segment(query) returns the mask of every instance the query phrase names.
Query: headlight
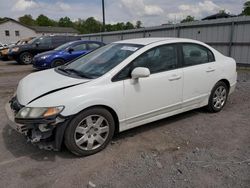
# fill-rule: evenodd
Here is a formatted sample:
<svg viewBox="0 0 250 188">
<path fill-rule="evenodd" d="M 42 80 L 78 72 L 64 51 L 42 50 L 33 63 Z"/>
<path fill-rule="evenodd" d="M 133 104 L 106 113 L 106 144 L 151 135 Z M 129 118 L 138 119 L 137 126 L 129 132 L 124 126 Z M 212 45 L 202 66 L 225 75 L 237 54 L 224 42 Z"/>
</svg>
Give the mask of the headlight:
<svg viewBox="0 0 250 188">
<path fill-rule="evenodd" d="M 63 106 L 60 106 L 56 107 L 25 107 L 20 110 L 16 116 L 16 118 L 23 119 L 32 119 L 41 118 L 45 118 L 58 115 L 64 108 Z"/>
<path fill-rule="evenodd" d="M 41 57 L 41 59 L 45 59 L 49 57 L 49 55 L 45 55 Z"/>
<path fill-rule="evenodd" d="M 15 47 L 11 49 L 13 50 L 11 51 L 15 52 L 19 51 L 19 47 Z"/>
</svg>

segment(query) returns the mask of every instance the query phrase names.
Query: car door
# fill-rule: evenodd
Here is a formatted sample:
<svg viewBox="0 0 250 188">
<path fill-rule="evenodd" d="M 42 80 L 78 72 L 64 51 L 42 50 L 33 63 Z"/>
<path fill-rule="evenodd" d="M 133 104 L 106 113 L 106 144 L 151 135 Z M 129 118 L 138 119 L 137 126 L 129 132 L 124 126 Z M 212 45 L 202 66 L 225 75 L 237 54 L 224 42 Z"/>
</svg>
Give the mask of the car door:
<svg viewBox="0 0 250 188">
<path fill-rule="evenodd" d="M 197 44 L 189 43 L 185 43 L 181 45 L 183 57 L 183 78 L 184 76 L 183 83 L 183 108 L 189 108 L 198 107 L 206 104 L 210 93 L 214 84 L 215 79 L 216 75 L 215 61 L 213 53 L 209 49 L 204 46 Z"/>
<path fill-rule="evenodd" d="M 49 51 L 49 50 L 53 49 L 52 42 L 52 41 L 51 37 L 46 36 L 42 36 L 44 37 L 40 37 L 36 42 L 35 40 L 34 48 L 31 49 L 36 53 L 34 54 L 40 53 L 45 51 Z"/>
<path fill-rule="evenodd" d="M 71 49 L 69 52 L 70 60 L 74 59 L 80 56 L 81 55 L 82 55 L 88 52 L 87 45 L 86 43 L 81 43 L 83 44 L 77 44 L 69 49 Z"/>
<path fill-rule="evenodd" d="M 121 78 L 125 75 L 130 74 L 132 70 L 136 67 L 145 67 L 149 69 L 151 73 L 149 77 L 145 78 L 141 78 L 137 81 L 130 79 L 124 79 L 124 101 L 126 112 L 126 123 L 132 126 L 137 124 L 148 120 L 153 118 L 155 120 L 160 118 L 158 117 L 166 117 L 167 114 L 172 112 L 181 108 L 182 98 L 182 71 L 179 67 L 178 60 L 178 56 L 177 45 L 173 44 L 169 44 L 156 47 L 144 53 L 137 58 L 124 69 L 119 75 Z"/>
</svg>

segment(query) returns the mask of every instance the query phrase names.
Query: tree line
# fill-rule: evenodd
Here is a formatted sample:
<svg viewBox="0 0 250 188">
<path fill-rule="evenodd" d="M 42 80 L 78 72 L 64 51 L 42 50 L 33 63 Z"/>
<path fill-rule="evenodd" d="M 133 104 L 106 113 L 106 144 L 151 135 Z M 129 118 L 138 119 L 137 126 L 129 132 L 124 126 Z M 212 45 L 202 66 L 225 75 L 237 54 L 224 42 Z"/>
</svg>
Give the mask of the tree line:
<svg viewBox="0 0 250 188">
<path fill-rule="evenodd" d="M 81 33 L 88 34 L 86 33 L 91 33 L 100 32 L 103 30 L 103 26 L 101 22 L 95 19 L 94 17 L 90 17 L 85 20 L 80 18 L 76 21 L 72 21 L 69 17 L 63 17 L 61 18 L 57 21 L 50 18 L 42 14 L 40 15 L 35 19 L 30 15 L 27 14 L 23 16 L 18 18 L 19 22 L 28 26 L 51 26 L 68 27 L 72 27 L 79 31 Z M 135 25 L 130 22 L 121 22 L 114 24 L 106 24 L 105 27 L 105 31 L 114 31 L 131 29 L 140 28 L 142 27 L 142 23 L 141 21 L 137 21 Z"/>
</svg>

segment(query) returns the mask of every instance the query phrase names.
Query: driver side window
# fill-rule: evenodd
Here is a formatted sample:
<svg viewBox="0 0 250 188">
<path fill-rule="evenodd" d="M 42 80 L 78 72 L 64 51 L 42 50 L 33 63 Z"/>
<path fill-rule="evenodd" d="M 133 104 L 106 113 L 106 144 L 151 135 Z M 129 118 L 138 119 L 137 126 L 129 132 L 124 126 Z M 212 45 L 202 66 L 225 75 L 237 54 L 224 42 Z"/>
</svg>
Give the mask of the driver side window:
<svg viewBox="0 0 250 188">
<path fill-rule="evenodd" d="M 178 64 L 177 51 L 177 45 L 173 44 L 169 45 L 163 45 L 149 50 L 141 55 L 132 62 L 116 75 L 113 80 L 117 81 L 127 79 L 131 77 L 131 73 L 134 68 L 139 67 L 145 67 L 149 69 L 151 74 L 157 73 L 170 70 L 177 68 Z"/>
<path fill-rule="evenodd" d="M 80 44 L 78 45 L 77 45 L 71 48 L 75 51 L 83 51 L 87 49 L 87 45 L 85 44 Z"/>
</svg>

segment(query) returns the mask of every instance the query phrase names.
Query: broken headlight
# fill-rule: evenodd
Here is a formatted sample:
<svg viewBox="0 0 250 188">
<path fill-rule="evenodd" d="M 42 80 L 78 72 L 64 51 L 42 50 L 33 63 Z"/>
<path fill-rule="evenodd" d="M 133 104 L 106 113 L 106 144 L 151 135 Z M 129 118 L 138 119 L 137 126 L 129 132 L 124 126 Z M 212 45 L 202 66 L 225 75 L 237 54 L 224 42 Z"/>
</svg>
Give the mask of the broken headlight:
<svg viewBox="0 0 250 188">
<path fill-rule="evenodd" d="M 31 119 L 42 118 L 46 118 L 56 116 L 65 108 L 63 106 L 59 106 L 57 107 L 25 107 L 23 108 L 17 113 L 16 118 L 21 119 Z"/>
</svg>

